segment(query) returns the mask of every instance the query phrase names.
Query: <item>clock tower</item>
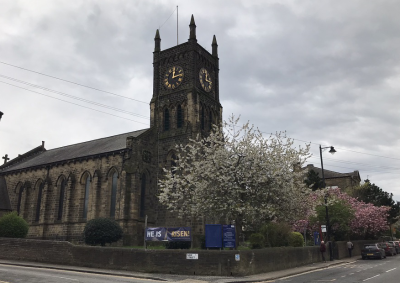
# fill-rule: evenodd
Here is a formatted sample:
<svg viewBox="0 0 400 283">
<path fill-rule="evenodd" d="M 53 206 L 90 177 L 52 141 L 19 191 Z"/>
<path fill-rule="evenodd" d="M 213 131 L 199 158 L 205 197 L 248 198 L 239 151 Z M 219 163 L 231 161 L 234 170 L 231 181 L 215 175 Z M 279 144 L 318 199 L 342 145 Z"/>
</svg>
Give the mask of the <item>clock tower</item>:
<svg viewBox="0 0 400 283">
<path fill-rule="evenodd" d="M 213 124 L 221 125 L 222 119 L 222 108 L 219 97 L 219 68 L 218 47 L 215 35 L 212 40 L 211 53 L 197 43 L 196 34 L 196 27 L 193 15 L 191 15 L 189 41 L 161 51 L 161 39 L 159 30 L 156 31 L 153 58 L 153 95 L 150 103 L 151 113 L 151 120 L 150 125 L 153 133 L 156 138 L 156 152 L 159 176 L 163 174 L 162 168 L 170 168 L 174 165 L 176 157 L 176 144 L 187 144 L 190 138 L 194 138 L 198 135 L 206 137 L 211 130 Z M 164 225 L 169 226 L 189 224 L 193 227 L 195 233 L 202 233 L 202 224 L 192 220 L 188 223 L 183 223 L 159 205 L 157 209 L 157 225 Z"/>
<path fill-rule="evenodd" d="M 220 124 L 222 119 L 222 107 L 219 100 L 219 62 L 217 50 L 218 45 L 214 35 L 212 42 L 212 54 L 197 43 L 196 34 L 196 27 L 193 15 L 192 14 L 190 25 L 190 33 L 188 41 L 165 50 L 161 50 L 161 39 L 159 30 L 156 30 L 154 55 L 153 60 L 154 73 L 153 88 L 153 96 L 150 104 L 151 110 L 151 127 L 157 128 L 160 139 L 174 139 L 179 136 L 178 142 L 182 135 L 188 137 L 194 138 L 197 134 L 205 135 L 212 128 L 212 124 Z"/>
</svg>

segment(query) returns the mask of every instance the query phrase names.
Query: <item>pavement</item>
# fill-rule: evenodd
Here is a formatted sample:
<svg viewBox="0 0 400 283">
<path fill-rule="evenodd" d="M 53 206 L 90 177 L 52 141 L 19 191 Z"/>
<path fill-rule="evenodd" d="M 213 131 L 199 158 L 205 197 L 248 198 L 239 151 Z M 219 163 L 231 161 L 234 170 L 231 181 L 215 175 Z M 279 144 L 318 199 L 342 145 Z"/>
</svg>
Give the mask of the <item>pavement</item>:
<svg viewBox="0 0 400 283">
<path fill-rule="evenodd" d="M 200 283 L 206 282 L 225 283 L 260 282 L 276 280 L 304 273 L 307 273 L 340 265 L 352 263 L 360 259 L 360 256 L 353 256 L 355 257 L 338 260 L 310 264 L 295 268 L 259 274 L 241 277 L 213 276 L 200 276 L 184 275 L 162 274 L 143 273 L 119 270 L 103 269 L 83 267 L 62 265 L 51 264 L 35 262 L 31 262 L 7 260 L 0 260 L 0 264 L 10 266 L 18 266 L 38 268 L 49 269 L 62 270 L 86 273 L 108 275 L 122 276 L 136 278 L 154 280 L 162 282 Z"/>
</svg>

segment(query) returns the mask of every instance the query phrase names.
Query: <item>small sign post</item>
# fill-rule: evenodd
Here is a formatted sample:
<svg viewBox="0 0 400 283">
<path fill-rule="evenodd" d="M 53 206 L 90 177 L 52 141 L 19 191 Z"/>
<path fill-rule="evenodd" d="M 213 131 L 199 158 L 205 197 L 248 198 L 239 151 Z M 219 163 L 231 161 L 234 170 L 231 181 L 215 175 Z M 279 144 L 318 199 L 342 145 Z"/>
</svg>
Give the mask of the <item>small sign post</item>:
<svg viewBox="0 0 400 283">
<path fill-rule="evenodd" d="M 186 255 L 186 259 L 191 260 L 197 260 L 198 258 L 198 254 L 192 253 L 187 253 Z"/>
</svg>

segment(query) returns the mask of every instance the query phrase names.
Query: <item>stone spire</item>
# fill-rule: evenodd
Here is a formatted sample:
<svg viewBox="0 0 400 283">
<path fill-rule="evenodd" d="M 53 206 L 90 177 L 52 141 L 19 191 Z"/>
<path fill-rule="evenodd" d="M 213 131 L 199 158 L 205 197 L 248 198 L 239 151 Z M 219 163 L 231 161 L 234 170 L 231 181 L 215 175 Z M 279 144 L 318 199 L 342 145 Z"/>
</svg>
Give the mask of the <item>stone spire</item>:
<svg viewBox="0 0 400 283">
<path fill-rule="evenodd" d="M 190 30 L 190 34 L 189 41 L 193 41 L 197 42 L 196 35 L 196 27 L 193 14 L 192 13 L 191 19 L 190 26 L 189 24 Z"/>
<path fill-rule="evenodd" d="M 154 37 L 155 45 L 154 52 L 160 52 L 161 50 L 161 40 L 158 28 L 156 31 L 155 39 Z"/>
<path fill-rule="evenodd" d="M 218 46 L 215 34 L 213 37 L 212 46 L 212 54 L 214 57 L 218 57 Z"/>
</svg>

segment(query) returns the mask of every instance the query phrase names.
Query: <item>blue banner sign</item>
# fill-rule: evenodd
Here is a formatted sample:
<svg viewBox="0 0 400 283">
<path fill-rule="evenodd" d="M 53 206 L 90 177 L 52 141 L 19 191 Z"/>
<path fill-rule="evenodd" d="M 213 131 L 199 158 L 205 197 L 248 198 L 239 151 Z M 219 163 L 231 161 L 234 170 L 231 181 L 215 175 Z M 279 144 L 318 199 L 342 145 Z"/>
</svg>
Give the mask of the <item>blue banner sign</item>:
<svg viewBox="0 0 400 283">
<path fill-rule="evenodd" d="M 205 244 L 206 248 L 221 248 L 222 246 L 222 225 L 218 224 L 206 224 L 205 227 Z"/>
<path fill-rule="evenodd" d="M 190 241 L 192 240 L 191 235 L 191 228 L 189 227 L 179 227 L 177 228 L 167 228 L 167 237 L 168 241 Z"/>
<path fill-rule="evenodd" d="M 146 241 L 167 241 L 167 236 L 166 229 L 163 227 L 156 227 L 152 228 L 147 228 L 146 231 Z"/>
<path fill-rule="evenodd" d="M 235 225 L 223 225 L 223 247 L 230 248 L 234 248 L 236 247 L 235 234 Z"/>
<path fill-rule="evenodd" d="M 146 241 L 174 241 L 172 242 L 181 241 L 190 241 L 192 240 L 191 235 L 191 228 L 189 227 L 166 228 L 164 228 L 166 227 L 155 227 L 151 228 L 147 228 L 146 231 Z"/>
</svg>

